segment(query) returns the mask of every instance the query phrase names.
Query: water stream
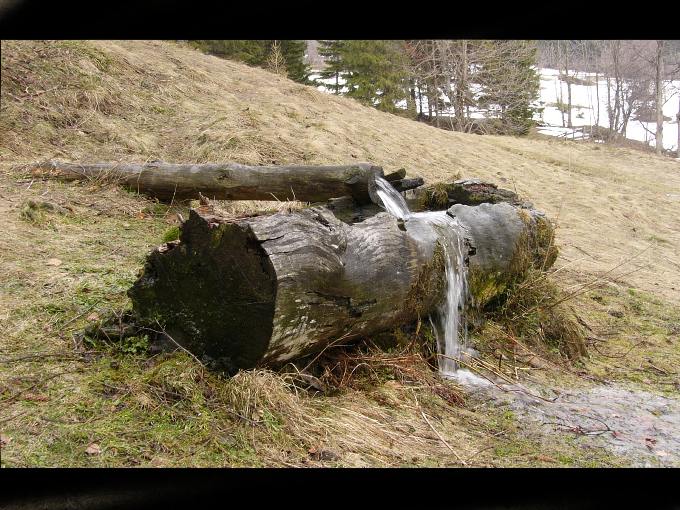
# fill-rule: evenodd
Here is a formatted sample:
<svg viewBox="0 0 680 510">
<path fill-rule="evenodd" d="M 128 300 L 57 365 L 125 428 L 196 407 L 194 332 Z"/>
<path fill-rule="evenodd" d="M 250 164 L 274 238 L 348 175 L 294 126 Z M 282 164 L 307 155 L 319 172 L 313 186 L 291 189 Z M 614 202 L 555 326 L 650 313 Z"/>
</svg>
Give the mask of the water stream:
<svg viewBox="0 0 680 510">
<path fill-rule="evenodd" d="M 506 406 L 522 418 L 532 421 L 531 433 L 550 438 L 562 431 L 582 430 L 578 440 L 582 448 L 601 448 L 628 459 L 634 467 L 680 466 L 680 435 L 677 430 L 680 417 L 680 400 L 614 384 L 581 390 L 572 388 L 558 388 L 552 391 L 556 394 L 554 401 L 535 398 L 542 393 L 540 386 L 527 388 L 520 383 L 508 384 L 504 381 L 492 382 L 458 366 L 452 358 L 460 359 L 466 348 L 466 329 L 464 309 L 467 298 L 467 273 L 464 261 L 465 249 L 461 225 L 443 211 L 411 213 L 403 197 L 384 179 L 376 178 L 377 194 L 388 213 L 412 225 L 407 229 L 414 238 L 432 235 L 426 231 L 431 227 L 444 251 L 447 288 L 445 298 L 430 318 L 437 340 L 439 353 L 447 357 L 439 357 L 439 370 L 441 376 L 475 389 L 475 394 L 480 396 L 480 405 Z"/>
<path fill-rule="evenodd" d="M 405 221 L 423 222 L 431 227 L 437 235 L 439 243 L 444 251 L 446 284 L 446 297 L 430 318 L 437 341 L 439 355 L 439 372 L 444 377 L 451 378 L 459 376 L 458 364 L 454 359 L 460 359 L 462 351 L 466 348 L 467 328 L 465 323 L 464 308 L 467 296 L 467 268 L 465 264 L 465 245 L 462 233 L 463 228 L 456 219 L 448 215 L 445 211 L 411 212 L 402 195 L 385 179 L 376 177 L 376 192 L 388 214 Z"/>
</svg>

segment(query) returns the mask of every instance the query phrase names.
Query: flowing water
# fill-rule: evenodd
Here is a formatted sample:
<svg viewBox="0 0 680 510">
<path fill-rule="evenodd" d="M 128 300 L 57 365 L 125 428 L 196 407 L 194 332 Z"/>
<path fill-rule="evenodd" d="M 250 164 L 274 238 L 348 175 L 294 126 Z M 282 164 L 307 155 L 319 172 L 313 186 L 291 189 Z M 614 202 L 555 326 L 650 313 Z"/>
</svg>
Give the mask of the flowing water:
<svg viewBox="0 0 680 510">
<path fill-rule="evenodd" d="M 376 177 L 375 181 L 377 194 L 382 202 L 382 205 L 390 215 L 400 219 L 407 219 L 412 215 L 407 205 L 403 196 L 386 180 L 380 177 Z"/>
<path fill-rule="evenodd" d="M 532 432 L 549 438 L 562 431 L 582 430 L 579 439 L 581 448 L 601 448 L 628 459 L 634 467 L 680 466 L 680 434 L 677 427 L 680 422 L 680 400 L 617 385 L 599 386 L 584 391 L 567 388 L 554 389 L 555 399 L 535 398 L 541 394 L 541 387 L 527 388 L 520 384 L 494 383 L 465 369 L 459 369 L 456 362 L 466 350 L 466 327 L 464 309 L 467 298 L 466 267 L 464 261 L 465 248 L 462 226 L 443 211 L 411 213 L 404 199 L 388 182 L 377 178 L 377 193 L 385 208 L 390 214 L 411 224 L 410 232 L 417 240 L 422 234 L 420 222 L 434 231 L 444 251 L 447 288 L 445 299 L 430 318 L 437 340 L 440 357 L 439 369 L 442 377 L 453 379 L 464 386 L 473 387 L 481 405 L 492 403 L 509 409 L 534 423 Z"/>
<path fill-rule="evenodd" d="M 439 369 L 442 376 L 452 378 L 458 375 L 458 364 L 454 359 L 460 359 L 462 351 L 466 348 L 467 332 L 464 313 L 467 295 L 467 268 L 465 264 L 465 246 L 462 227 L 456 219 L 451 217 L 444 211 L 436 211 L 411 213 L 402 195 L 385 179 L 376 177 L 376 191 L 384 207 L 389 214 L 405 221 L 421 221 L 428 225 L 436 232 L 440 245 L 444 250 L 446 285 L 446 295 L 444 300 L 430 319 L 434 329 L 439 351 Z"/>
</svg>

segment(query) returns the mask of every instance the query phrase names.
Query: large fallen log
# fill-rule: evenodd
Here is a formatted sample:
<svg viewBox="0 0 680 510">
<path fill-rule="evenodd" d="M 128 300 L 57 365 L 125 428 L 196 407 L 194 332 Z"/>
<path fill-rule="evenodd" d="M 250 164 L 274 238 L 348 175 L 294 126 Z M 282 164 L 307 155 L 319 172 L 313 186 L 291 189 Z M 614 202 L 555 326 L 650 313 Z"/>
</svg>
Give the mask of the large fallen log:
<svg viewBox="0 0 680 510">
<path fill-rule="evenodd" d="M 328 208 L 314 207 L 299 211 L 230 221 L 220 216 L 193 211 L 182 226 L 180 240 L 162 245 L 149 255 L 142 274 L 129 292 L 137 322 L 162 325 L 170 338 L 217 368 L 228 372 L 266 364 L 277 365 L 324 348 L 332 341 L 362 337 L 426 317 L 444 297 L 444 259 L 437 232 L 426 222 L 415 217 L 401 222 L 386 213 L 379 213 L 352 225 L 339 220 Z M 485 204 L 476 207 L 458 206 L 450 210 L 468 230 L 469 264 L 482 284 L 495 283 L 481 287 L 486 301 L 490 292 L 499 291 L 500 275 L 509 277 L 539 263 L 552 248 L 538 231 L 553 231 L 548 221 L 536 211 L 519 209 L 508 204 Z"/>
<path fill-rule="evenodd" d="M 371 203 L 368 182 L 377 175 L 386 177 L 398 191 L 405 191 L 423 185 L 423 179 L 406 179 L 404 170 L 384 176 L 382 168 L 367 163 L 333 166 L 249 166 L 232 163 L 186 164 L 174 164 L 156 161 L 144 164 L 127 164 L 105 163 L 78 164 L 55 161 L 45 161 L 32 166 L 32 174 L 37 177 L 49 177 L 64 180 L 115 180 L 130 189 L 165 201 L 191 199 L 199 199 L 199 193 L 216 200 L 297 200 L 305 202 L 320 202 L 343 196 L 351 196 L 359 204 Z"/>
</svg>

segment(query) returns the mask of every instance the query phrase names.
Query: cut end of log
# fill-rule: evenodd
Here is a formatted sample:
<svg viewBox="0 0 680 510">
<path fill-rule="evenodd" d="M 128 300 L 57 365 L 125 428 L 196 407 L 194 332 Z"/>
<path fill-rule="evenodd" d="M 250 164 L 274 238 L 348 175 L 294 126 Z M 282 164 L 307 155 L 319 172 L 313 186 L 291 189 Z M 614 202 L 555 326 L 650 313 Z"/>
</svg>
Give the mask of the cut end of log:
<svg viewBox="0 0 680 510">
<path fill-rule="evenodd" d="M 262 357 L 268 346 L 271 337 L 276 293 L 276 279 L 272 265 L 247 224 L 226 222 L 220 218 L 200 215 L 193 210 L 183 226 L 180 240 L 161 245 L 148 258 L 142 276 L 129 291 L 139 318 L 152 327 L 162 324 L 167 335 L 191 352 L 198 353 L 213 366 L 228 373 L 254 366 Z M 186 256 L 200 253 L 200 256 Z"/>
</svg>

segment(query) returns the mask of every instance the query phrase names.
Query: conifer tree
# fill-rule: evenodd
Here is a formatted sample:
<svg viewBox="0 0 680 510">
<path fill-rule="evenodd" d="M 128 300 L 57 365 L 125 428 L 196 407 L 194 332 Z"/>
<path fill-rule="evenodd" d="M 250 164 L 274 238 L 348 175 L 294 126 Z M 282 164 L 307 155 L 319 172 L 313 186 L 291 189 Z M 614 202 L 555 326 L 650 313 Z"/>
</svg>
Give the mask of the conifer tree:
<svg viewBox="0 0 680 510">
<path fill-rule="evenodd" d="M 305 84 L 309 82 L 309 67 L 305 62 L 306 44 L 306 40 L 280 40 L 280 48 L 285 64 L 289 78 L 297 82 Z"/>
<path fill-rule="evenodd" d="M 335 82 L 329 86 L 337 96 L 342 88 L 339 82 L 341 76 L 346 71 L 342 57 L 342 53 L 345 41 L 339 40 L 319 40 L 318 52 L 324 59 L 326 66 L 320 73 L 321 79 L 331 79 Z"/>
<path fill-rule="evenodd" d="M 265 65 L 269 51 L 269 47 L 267 41 L 257 40 L 194 40 L 189 43 L 206 53 L 220 57 L 240 61 L 250 65 L 261 66 Z"/>
<path fill-rule="evenodd" d="M 498 119 L 496 130 L 502 133 L 526 134 L 533 123 L 532 118 L 537 108 L 532 104 L 538 97 L 540 88 L 539 76 L 536 69 L 536 47 L 533 42 L 520 40 L 504 40 L 500 41 L 483 41 L 479 69 L 476 79 L 482 88 L 478 103 L 481 108 L 486 110 L 487 114 Z"/>
<path fill-rule="evenodd" d="M 267 67 L 272 52 L 273 40 L 192 40 L 191 44 L 202 51 L 219 57 L 236 60 L 259 67 Z M 304 61 L 306 46 L 305 40 L 280 40 L 278 44 L 280 53 L 283 58 L 288 77 L 301 83 L 308 83 L 309 68 Z"/>
<path fill-rule="evenodd" d="M 408 98 L 408 74 L 402 41 L 382 40 L 346 40 L 342 46 L 340 53 L 343 67 L 347 70 L 346 83 L 348 90 L 347 95 L 356 99 L 363 103 L 377 108 L 384 111 L 393 112 L 397 111 L 396 102 Z"/>
</svg>

